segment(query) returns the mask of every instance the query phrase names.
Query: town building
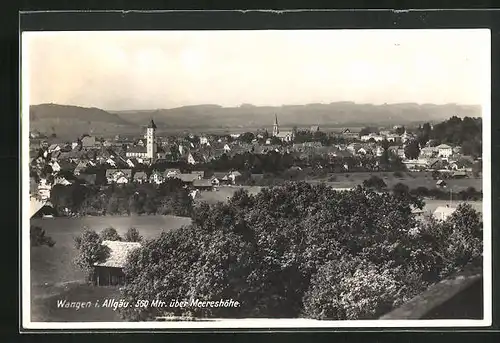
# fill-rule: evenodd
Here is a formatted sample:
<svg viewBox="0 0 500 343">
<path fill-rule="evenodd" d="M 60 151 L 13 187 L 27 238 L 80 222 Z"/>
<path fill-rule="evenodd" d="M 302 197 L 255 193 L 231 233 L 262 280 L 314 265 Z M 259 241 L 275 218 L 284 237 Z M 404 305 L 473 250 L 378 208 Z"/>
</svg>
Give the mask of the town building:
<svg viewBox="0 0 500 343">
<path fill-rule="evenodd" d="M 277 115 L 275 115 L 275 121 L 273 125 L 273 137 L 275 137 L 285 142 L 291 142 L 295 139 L 295 135 L 294 131 L 280 131 L 278 122 Z"/>
<path fill-rule="evenodd" d="M 445 158 L 449 158 L 453 153 L 452 147 L 446 144 L 441 144 L 436 147 L 436 149 L 438 152 L 438 157 Z"/>
<path fill-rule="evenodd" d="M 365 142 L 372 140 L 372 139 L 377 142 L 380 142 L 384 140 L 384 136 L 378 135 L 373 133 L 369 133 L 371 134 L 361 136 L 360 139 Z"/>
<path fill-rule="evenodd" d="M 448 206 L 438 206 L 434 212 L 433 213 L 434 218 L 438 220 L 442 220 L 443 221 L 448 219 L 456 210 L 456 208 Z"/>
<path fill-rule="evenodd" d="M 132 170 L 130 169 L 110 169 L 106 170 L 106 179 L 108 183 L 128 183 L 128 182 L 131 178 L 132 174 Z"/>
<path fill-rule="evenodd" d="M 202 190 L 211 190 L 213 187 L 211 180 L 207 179 L 197 179 L 193 181 L 193 186 L 195 189 Z"/>
<path fill-rule="evenodd" d="M 151 121 L 146 130 L 146 137 L 147 143 L 146 141 L 147 149 L 147 155 L 146 157 L 152 161 L 153 163 L 157 156 L 156 157 L 157 148 L 155 138 L 155 131 L 157 127 L 152 118 Z"/>
</svg>

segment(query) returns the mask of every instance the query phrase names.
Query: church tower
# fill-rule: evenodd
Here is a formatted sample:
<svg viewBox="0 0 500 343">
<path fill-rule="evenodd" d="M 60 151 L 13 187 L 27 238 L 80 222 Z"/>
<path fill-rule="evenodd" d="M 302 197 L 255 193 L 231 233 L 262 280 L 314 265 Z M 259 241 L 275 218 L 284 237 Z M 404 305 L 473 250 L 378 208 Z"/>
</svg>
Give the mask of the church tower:
<svg viewBox="0 0 500 343">
<path fill-rule="evenodd" d="M 147 128 L 146 132 L 147 150 L 147 158 L 151 159 L 152 163 L 156 158 L 157 152 L 157 149 L 155 139 L 155 131 L 157 127 L 156 126 L 152 118 L 151 121 Z"/>
<path fill-rule="evenodd" d="M 275 114 L 275 121 L 273 127 L 273 134 L 271 135 L 276 136 L 279 134 L 279 128 L 278 123 L 277 114 Z"/>
</svg>

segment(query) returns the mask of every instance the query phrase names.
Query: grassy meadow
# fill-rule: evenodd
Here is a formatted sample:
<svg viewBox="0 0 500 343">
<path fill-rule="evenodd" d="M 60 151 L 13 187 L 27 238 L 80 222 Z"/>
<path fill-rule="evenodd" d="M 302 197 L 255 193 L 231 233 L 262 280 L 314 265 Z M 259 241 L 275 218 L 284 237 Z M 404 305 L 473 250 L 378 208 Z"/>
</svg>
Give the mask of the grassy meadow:
<svg viewBox="0 0 500 343">
<path fill-rule="evenodd" d="M 118 289 L 114 287 L 93 287 L 85 284 L 85 274 L 74 265 L 73 261 L 78 251 L 74 248 L 74 238 L 80 234 L 84 225 L 98 232 L 112 225 L 121 236 L 131 227 L 136 227 L 142 236 L 147 239 L 157 237 L 162 231 L 179 228 L 190 223 L 190 218 L 170 216 L 106 216 L 104 217 L 58 218 L 39 218 L 31 220 L 31 224 L 40 226 L 45 230 L 47 235 L 53 238 L 56 243 L 52 248 L 45 246 L 30 248 L 31 309 L 32 321 L 113 321 L 118 320 L 117 313 L 111 309 L 81 309 L 77 311 L 73 309 L 61 309 L 56 306 L 57 300 L 80 301 L 91 301 L 113 297 L 118 298 Z"/>
</svg>

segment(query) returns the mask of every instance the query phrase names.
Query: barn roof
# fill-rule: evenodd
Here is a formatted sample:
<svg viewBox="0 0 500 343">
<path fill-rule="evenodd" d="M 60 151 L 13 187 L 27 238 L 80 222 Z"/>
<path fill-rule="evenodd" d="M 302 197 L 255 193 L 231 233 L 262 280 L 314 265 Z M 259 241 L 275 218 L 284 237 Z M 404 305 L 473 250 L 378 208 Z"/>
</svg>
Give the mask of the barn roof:
<svg viewBox="0 0 500 343">
<path fill-rule="evenodd" d="M 103 262 L 93 264 L 96 266 L 109 267 L 118 268 L 122 268 L 125 266 L 128 254 L 132 251 L 136 249 L 141 247 L 141 244 L 137 242 L 130 242 L 112 241 L 106 240 L 101 243 L 109 248 L 109 257 Z"/>
</svg>

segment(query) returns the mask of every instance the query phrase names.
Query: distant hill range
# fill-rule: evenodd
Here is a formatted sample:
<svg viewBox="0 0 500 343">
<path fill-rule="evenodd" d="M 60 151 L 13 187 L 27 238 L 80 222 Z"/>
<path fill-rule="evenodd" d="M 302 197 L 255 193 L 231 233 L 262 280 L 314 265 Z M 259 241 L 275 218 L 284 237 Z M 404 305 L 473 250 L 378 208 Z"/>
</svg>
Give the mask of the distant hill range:
<svg viewBox="0 0 500 343">
<path fill-rule="evenodd" d="M 64 135 L 80 135 L 86 133 L 92 133 L 101 135 L 138 132 L 152 117 L 160 130 L 205 129 L 226 129 L 240 130 L 260 128 L 271 128 L 277 113 L 280 127 L 307 127 L 315 125 L 325 128 L 364 126 L 386 126 L 400 124 L 404 125 L 428 122 L 440 122 L 453 116 L 464 117 L 481 117 L 481 109 L 479 105 L 462 105 L 452 104 L 440 105 L 407 103 L 382 105 L 358 104 L 351 102 L 338 102 L 327 104 L 287 105 L 274 107 L 246 104 L 239 107 L 224 107 L 217 105 L 206 105 L 186 106 L 169 109 L 147 110 L 107 111 L 96 108 L 86 108 L 74 106 L 51 104 L 34 105 L 30 107 L 30 129 L 48 134 L 55 133 L 59 136 Z"/>
</svg>

